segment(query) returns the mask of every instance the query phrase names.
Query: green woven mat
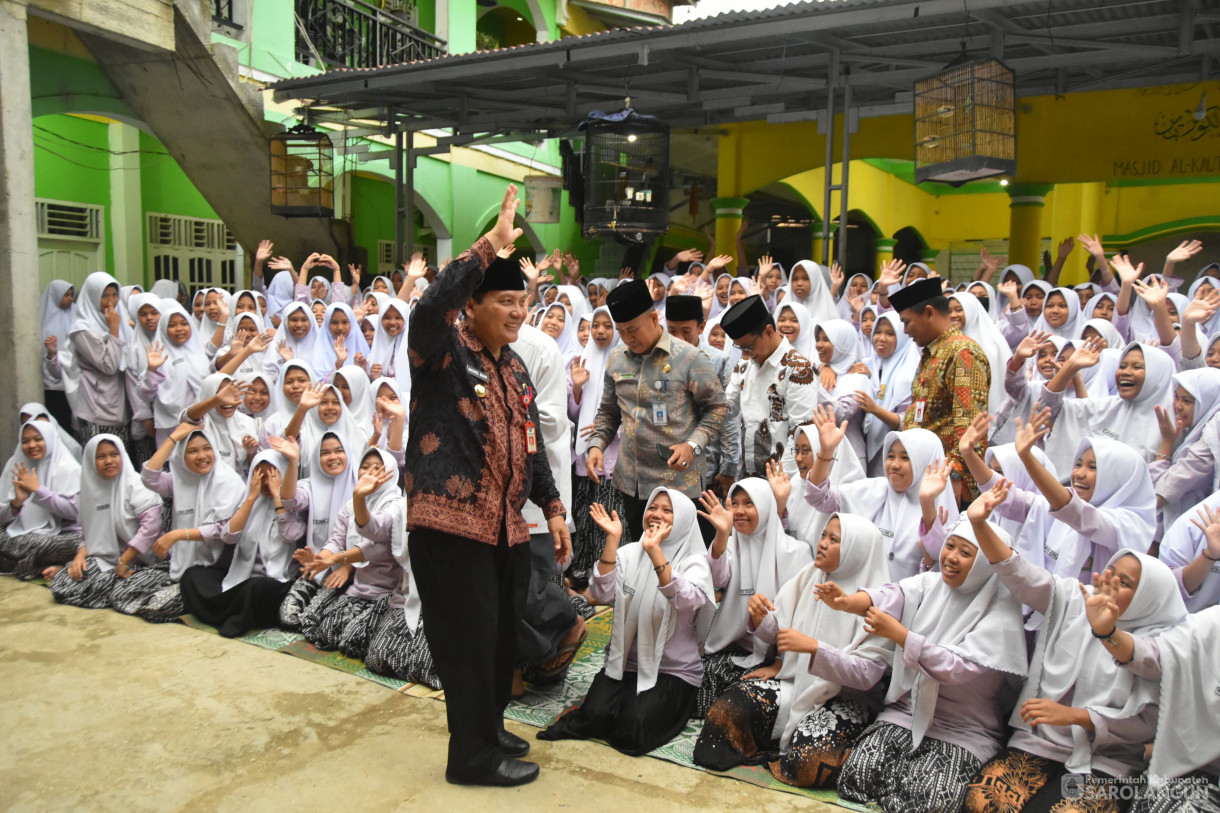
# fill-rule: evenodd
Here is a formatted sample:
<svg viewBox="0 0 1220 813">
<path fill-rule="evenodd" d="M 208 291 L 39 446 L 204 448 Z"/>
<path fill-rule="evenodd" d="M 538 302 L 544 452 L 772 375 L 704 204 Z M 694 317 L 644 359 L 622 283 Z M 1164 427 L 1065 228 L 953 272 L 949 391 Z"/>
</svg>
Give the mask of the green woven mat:
<svg viewBox="0 0 1220 813">
<path fill-rule="evenodd" d="M 538 728 L 546 728 L 566 711 L 579 705 L 603 663 L 603 652 L 609 641 L 613 612 L 606 609 L 587 622 L 588 635 L 562 684 L 540 687 L 527 686 L 525 695 L 506 709 L 505 716 L 509 719 Z M 357 676 L 407 695 L 444 700 L 444 693 L 419 684 L 405 682 L 371 673 L 362 662 L 337 653 L 317 650 L 298 633 L 275 629 L 253 631 L 237 639 L 245 643 L 294 656 Z M 679 736 L 664 746 L 651 752 L 648 756 L 715 775 L 728 777 L 757 786 L 802 796 L 857 811 L 870 811 L 868 807 L 840 800 L 835 791 L 795 788 L 777 781 L 765 766 L 742 766 L 727 772 L 708 771 L 693 763 L 693 750 L 702 726 L 702 720 L 691 720 Z M 188 615 L 180 618 L 187 626 L 216 634 L 216 629 Z"/>
</svg>

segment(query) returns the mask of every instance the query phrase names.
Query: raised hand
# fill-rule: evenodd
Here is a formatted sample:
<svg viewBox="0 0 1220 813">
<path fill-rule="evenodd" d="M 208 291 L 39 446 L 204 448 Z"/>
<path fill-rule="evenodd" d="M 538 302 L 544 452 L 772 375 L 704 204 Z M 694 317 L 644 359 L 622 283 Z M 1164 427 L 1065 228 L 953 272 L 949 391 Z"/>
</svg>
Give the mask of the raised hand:
<svg viewBox="0 0 1220 813">
<path fill-rule="evenodd" d="M 785 506 L 791 492 L 791 481 L 782 464 L 775 460 L 767 460 L 766 465 L 766 472 L 768 481 L 775 496 L 777 506 Z"/>
<path fill-rule="evenodd" d="M 1211 506 L 1205 505 L 1197 511 L 1197 518 L 1191 518 L 1192 523 L 1204 533 L 1206 540 L 1205 555 L 1210 559 L 1215 560 L 1220 559 L 1220 515 L 1212 510 Z"/>
<path fill-rule="evenodd" d="M 189 437 L 192 432 L 200 430 L 202 426 L 187 422 L 182 422 L 170 432 L 169 439 L 175 443 L 179 443 Z"/>
<path fill-rule="evenodd" d="M 947 458 L 938 462 L 934 461 L 928 465 L 920 484 L 919 493 L 920 498 L 934 499 L 942 493 L 948 484 L 950 477 L 951 465 Z"/>
<path fill-rule="evenodd" d="M 505 193 L 495 225 L 485 236 L 491 244 L 492 250 L 497 251 L 504 246 L 513 244 L 523 235 L 523 230 L 515 226 L 515 219 L 520 200 L 516 197 L 518 189 L 516 185 L 510 183 L 507 187 Z"/>
<path fill-rule="evenodd" d="M 1122 283 L 1132 283 L 1141 277 L 1144 269 L 1144 264 L 1140 263 L 1137 267 L 1133 267 L 1128 258 L 1120 254 L 1115 254 L 1109 261 L 1112 268 Z"/>
<path fill-rule="evenodd" d="M 987 277 L 992 277 L 995 273 L 1006 261 L 1008 257 L 1001 255 L 991 255 L 985 246 L 981 249 L 980 256 L 980 267 L 987 272 Z"/>
<path fill-rule="evenodd" d="M 1010 491 L 1011 481 L 1002 478 L 990 489 L 980 494 L 967 509 L 967 517 L 973 523 L 982 523 L 987 521 L 997 507 L 1004 502 Z"/>
<path fill-rule="evenodd" d="M 274 245 L 272 241 L 268 240 L 261 240 L 258 245 L 256 250 L 255 261 L 258 264 L 263 264 L 272 256 Z"/>
<path fill-rule="evenodd" d="M 1051 409 L 1043 407 L 1039 404 L 1034 404 L 1031 409 L 1028 421 L 1022 421 L 1019 417 L 1015 419 L 1017 430 L 1014 444 L 1019 455 L 1025 455 L 1030 453 L 1035 444 L 1050 432 L 1050 425 Z"/>
<path fill-rule="evenodd" d="M 318 382 L 303 392 L 299 401 L 299 408 L 306 410 L 313 409 L 320 405 L 324 393 L 329 386 L 323 382 Z"/>
<path fill-rule="evenodd" d="M 1091 367 L 1099 363 L 1101 352 L 1104 348 L 1105 343 L 1103 339 L 1093 338 L 1084 341 L 1083 345 L 1079 346 L 1074 354 L 1063 363 L 1073 366 L 1077 371 Z"/>
<path fill-rule="evenodd" d="M 294 353 L 291 347 L 286 343 L 282 343 L 277 347 L 277 351 L 281 358 L 286 362 L 292 360 L 294 356 Z"/>
<path fill-rule="evenodd" d="M 147 365 L 147 370 L 152 371 L 159 369 L 167 360 L 167 354 L 164 346 L 159 342 L 155 341 L 150 343 L 146 351 Z"/>
<path fill-rule="evenodd" d="M 532 288 L 538 284 L 540 273 L 539 269 L 529 257 L 524 256 L 519 259 L 519 266 L 521 271 L 527 282 L 527 285 Z"/>
<path fill-rule="evenodd" d="M 964 431 L 958 443 L 958 448 L 963 454 L 971 450 L 988 437 L 992 417 L 986 412 L 981 412 L 975 416 L 972 422 Z"/>
<path fill-rule="evenodd" d="M 627 266 L 625 266 L 620 269 L 619 278 L 620 281 L 625 280 L 629 280 L 634 278 L 634 268 Z"/>
<path fill-rule="evenodd" d="M 601 503 L 593 503 L 590 507 L 590 518 L 608 537 L 612 537 L 617 540 L 621 538 L 623 530 L 623 525 L 616 510 L 608 515 Z"/>
<path fill-rule="evenodd" d="M 829 457 L 846 436 L 848 421 L 844 420 L 840 424 L 836 424 L 833 410 L 824 405 L 819 405 L 813 413 L 813 422 L 817 428 L 821 449 Z"/>
<path fill-rule="evenodd" d="M 230 378 L 217 392 L 216 396 L 220 406 L 227 407 L 235 407 L 240 406 L 244 398 L 245 391 L 248 387 L 248 383 L 243 381 L 235 381 Z"/>
<path fill-rule="evenodd" d="M 1171 449 L 1175 443 L 1186 426 L 1185 422 L 1179 422 L 1171 410 L 1156 405 L 1154 408 L 1162 440 L 1170 445 Z"/>
<path fill-rule="evenodd" d="M 267 438 L 268 445 L 275 451 L 281 454 L 293 464 L 299 463 L 300 458 L 300 445 L 292 438 L 276 436 L 272 435 Z"/>
<path fill-rule="evenodd" d="M 1075 240 L 1069 236 L 1059 243 L 1057 251 L 1058 260 L 1063 261 L 1070 255 L 1075 245 Z"/>
<path fill-rule="evenodd" d="M 1202 296 L 1196 294 L 1196 298 L 1191 300 L 1181 314 L 1182 325 L 1197 324 L 1207 321 L 1220 309 L 1220 292 L 1213 290 Z M 48 341 L 55 337 L 48 337 Z"/>
<path fill-rule="evenodd" d="M 583 387 L 588 381 L 590 377 L 589 372 L 585 365 L 585 361 L 581 357 L 577 356 L 573 361 L 570 369 L 570 373 L 574 389 Z"/>
<path fill-rule="evenodd" d="M 567 268 L 569 281 L 571 284 L 575 284 L 580 278 L 580 261 L 570 252 L 564 252 L 562 259 L 563 265 Z"/>
<path fill-rule="evenodd" d="M 1166 301 L 1170 291 L 1168 283 L 1161 279 L 1150 278 L 1146 281 L 1136 280 L 1132 283 L 1133 289 L 1151 308 Z"/>
<path fill-rule="evenodd" d="M 1080 585 L 1086 616 L 1092 629 L 1099 635 L 1109 634 L 1116 628 L 1119 617 L 1121 613 L 1109 587 L 1109 581 L 1106 574 L 1098 574 L 1093 574 L 1094 590 L 1090 593 L 1084 585 Z"/>
<path fill-rule="evenodd" d="M 659 522 L 661 523 L 651 525 L 645 529 L 641 542 L 643 548 L 650 556 L 660 550 L 662 541 L 666 539 L 672 530 L 672 525 L 666 522 Z"/>
<path fill-rule="evenodd" d="M 266 263 L 266 267 L 276 271 L 285 270 L 291 273 L 295 273 L 295 269 L 293 263 L 285 257 L 280 256 L 269 259 Z"/>
<path fill-rule="evenodd" d="M 1022 362 L 1036 355 L 1038 351 L 1050 338 L 1052 334 L 1048 331 L 1034 331 L 1023 338 L 1013 352 L 1013 356 L 1019 358 Z"/>
<path fill-rule="evenodd" d="M 703 510 L 698 511 L 699 516 L 704 517 L 716 530 L 720 536 L 728 537 L 732 530 L 732 514 L 729 508 L 729 503 L 727 496 L 723 504 L 712 490 L 705 490 L 699 497 L 698 502 Z"/>
<path fill-rule="evenodd" d="M 379 396 L 375 402 L 376 410 L 378 415 L 391 420 L 405 416 L 406 412 L 406 407 L 400 400 L 387 398 Z"/>
<path fill-rule="evenodd" d="M 353 496 L 368 497 L 383 485 L 395 479 L 395 472 L 382 465 L 377 465 L 363 474 L 357 482 L 353 490 Z"/>
<path fill-rule="evenodd" d="M 1201 241 L 1197 240 L 1186 240 L 1181 243 L 1175 248 L 1169 252 L 1166 258 L 1166 263 L 1178 263 L 1188 260 L 1192 258 L 1202 251 L 1203 245 Z"/>
<path fill-rule="evenodd" d="M 358 289 L 359 288 L 362 276 L 362 266 L 359 264 L 348 264 L 348 270 L 352 280 L 352 284 Z M 364 314 L 360 314 L 361 317 Z"/>
<path fill-rule="evenodd" d="M 39 489 L 40 483 L 35 469 L 28 467 L 23 463 L 18 463 L 14 469 L 13 482 L 16 491 L 25 493 L 20 495 L 23 501 Z"/>
<path fill-rule="evenodd" d="M 675 256 L 675 261 L 679 263 L 684 263 L 701 262 L 704 256 L 702 251 L 697 249 L 685 249 L 678 252 Z"/>
<path fill-rule="evenodd" d="M 374 363 L 368 370 L 370 381 L 374 381 L 382 376 L 383 368 L 381 364 Z"/>
<path fill-rule="evenodd" d="M 1007 298 L 1010 311 L 1014 311 L 1021 307 L 1020 302 L 1020 286 L 1016 280 L 1006 280 L 1001 282 L 998 288 L 999 292 Z"/>
<path fill-rule="evenodd" d="M 717 255 L 713 257 L 706 263 L 705 272 L 710 274 L 722 268 L 727 267 L 730 262 L 732 262 L 733 256 L 727 255 Z"/>
<path fill-rule="evenodd" d="M 1096 257 L 1104 257 L 1105 254 L 1101 239 L 1097 234 L 1091 236 L 1087 234 L 1082 234 L 1077 235 L 1076 239 L 1085 249 L 1090 254 Z"/>
<path fill-rule="evenodd" d="M 832 289 L 832 295 L 836 294 L 841 291 L 845 280 L 845 273 L 839 264 L 836 262 L 832 264 L 830 273 Z"/>
<path fill-rule="evenodd" d="M 341 367 L 345 365 L 348 357 L 348 352 L 346 346 L 346 336 L 340 335 L 334 339 L 333 347 L 336 357 L 336 367 Z"/>
<path fill-rule="evenodd" d="M 907 268 L 907 264 L 900 260 L 892 259 L 883 263 L 881 269 L 878 279 L 884 292 L 891 286 L 901 283 L 904 274 Z"/>
</svg>

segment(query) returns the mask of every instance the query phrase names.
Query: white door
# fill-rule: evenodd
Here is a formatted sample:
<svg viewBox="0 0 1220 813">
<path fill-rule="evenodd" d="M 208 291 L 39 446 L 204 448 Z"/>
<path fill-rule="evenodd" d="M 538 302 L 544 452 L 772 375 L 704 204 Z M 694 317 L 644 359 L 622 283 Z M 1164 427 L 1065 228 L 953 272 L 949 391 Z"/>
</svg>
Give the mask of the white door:
<svg viewBox="0 0 1220 813">
<path fill-rule="evenodd" d="M 88 274 L 102 267 L 99 259 L 97 246 L 83 245 L 78 242 L 39 238 L 39 270 L 40 288 L 45 288 L 53 279 L 64 279 L 79 288 Z"/>
</svg>

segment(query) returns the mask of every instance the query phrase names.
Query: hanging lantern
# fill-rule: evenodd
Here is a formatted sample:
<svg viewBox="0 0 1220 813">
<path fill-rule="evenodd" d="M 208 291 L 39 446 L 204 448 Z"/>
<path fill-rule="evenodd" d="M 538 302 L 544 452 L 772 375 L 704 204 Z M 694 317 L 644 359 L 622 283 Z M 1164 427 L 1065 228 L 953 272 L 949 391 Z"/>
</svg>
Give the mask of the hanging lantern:
<svg viewBox="0 0 1220 813">
<path fill-rule="evenodd" d="M 992 176 L 1016 174 L 1015 107 L 1015 75 L 1011 69 L 995 59 L 975 60 L 967 55 L 963 46 L 961 56 L 936 75 L 917 82 L 915 88 L 915 182 L 934 180 L 958 186 L 969 181 Z"/>
<path fill-rule="evenodd" d="M 272 136 L 270 140 L 270 160 L 271 212 L 286 217 L 333 217 L 334 207 L 333 147 L 328 135 L 303 123 L 285 132 Z"/>
<path fill-rule="evenodd" d="M 583 233 L 586 238 L 609 235 L 629 242 L 642 243 L 667 232 L 669 223 L 669 125 L 653 117 L 640 115 L 629 107 L 618 113 L 606 115 L 596 113 L 580 125 L 586 138 L 583 159 L 584 207 Z"/>
</svg>

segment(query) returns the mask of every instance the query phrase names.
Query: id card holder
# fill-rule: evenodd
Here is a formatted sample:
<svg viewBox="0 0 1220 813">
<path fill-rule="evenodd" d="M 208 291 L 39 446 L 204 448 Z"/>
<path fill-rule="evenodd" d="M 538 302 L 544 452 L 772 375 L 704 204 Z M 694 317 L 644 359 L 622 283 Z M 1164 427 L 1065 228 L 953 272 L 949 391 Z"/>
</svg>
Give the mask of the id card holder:
<svg viewBox="0 0 1220 813">
<path fill-rule="evenodd" d="M 651 410 L 652 422 L 654 426 L 667 426 L 667 408 L 664 402 L 657 401 L 652 404 Z"/>
<path fill-rule="evenodd" d="M 527 453 L 534 454 L 538 452 L 537 438 L 537 434 L 535 425 L 531 420 L 525 424 L 525 430 Z"/>
<path fill-rule="evenodd" d="M 926 399 L 920 399 L 914 403 L 914 422 L 917 424 L 922 424 L 924 420 L 924 416 L 926 407 Z"/>
<path fill-rule="evenodd" d="M 879 398 L 885 398 L 886 389 L 887 385 L 883 383 L 880 385 L 879 390 L 877 396 Z"/>
</svg>

